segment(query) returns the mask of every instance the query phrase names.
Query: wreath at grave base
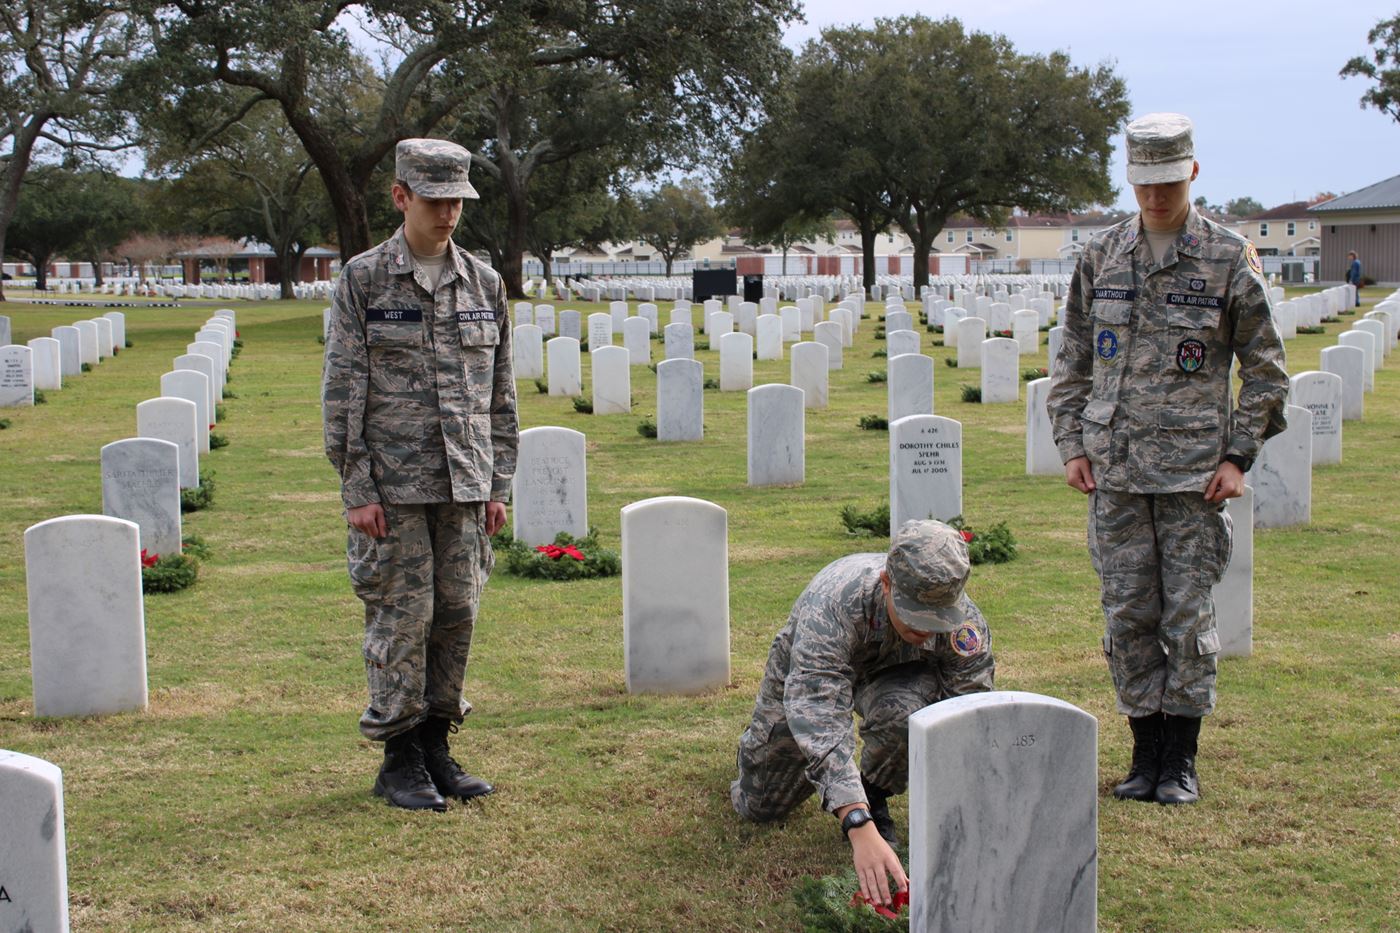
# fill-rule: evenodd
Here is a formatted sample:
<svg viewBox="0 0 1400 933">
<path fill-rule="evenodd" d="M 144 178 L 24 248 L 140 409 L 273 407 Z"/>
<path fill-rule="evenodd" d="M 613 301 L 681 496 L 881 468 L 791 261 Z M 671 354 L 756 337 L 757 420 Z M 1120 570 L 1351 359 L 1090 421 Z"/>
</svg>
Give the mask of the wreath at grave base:
<svg viewBox="0 0 1400 933">
<path fill-rule="evenodd" d="M 960 532 L 968 545 L 970 562 L 974 565 L 986 563 L 1006 563 L 1018 557 L 1018 549 L 1013 535 L 1005 522 L 1000 522 L 983 531 L 975 532 L 960 515 L 949 520 L 946 524 Z M 874 509 L 865 511 L 848 504 L 840 509 L 840 519 L 847 533 L 855 537 L 888 537 L 890 524 L 890 509 L 888 503 L 882 503 Z"/>
<path fill-rule="evenodd" d="M 795 888 L 793 895 L 801 916 L 801 928 L 808 933 L 880 933 L 884 931 L 908 931 L 910 917 L 907 892 L 896 892 L 894 896 L 895 910 L 870 904 L 859 891 L 859 882 L 852 866 L 843 871 L 821 878 L 803 877 Z"/>
<path fill-rule="evenodd" d="M 193 558 L 181 553 L 162 555 L 149 554 L 144 548 L 140 555 L 142 567 L 142 583 L 143 593 L 156 593 L 175 592 L 191 586 L 196 581 L 198 570 L 198 562 Z"/>
<path fill-rule="evenodd" d="M 503 570 L 512 575 L 535 579 L 570 580 L 619 575 L 621 568 L 620 558 L 617 553 L 599 546 L 596 529 L 591 528 L 585 537 L 575 538 L 564 531 L 558 534 L 553 543 L 534 547 L 515 539 L 506 531 L 499 532 L 495 539 L 495 549 L 502 557 Z"/>
</svg>

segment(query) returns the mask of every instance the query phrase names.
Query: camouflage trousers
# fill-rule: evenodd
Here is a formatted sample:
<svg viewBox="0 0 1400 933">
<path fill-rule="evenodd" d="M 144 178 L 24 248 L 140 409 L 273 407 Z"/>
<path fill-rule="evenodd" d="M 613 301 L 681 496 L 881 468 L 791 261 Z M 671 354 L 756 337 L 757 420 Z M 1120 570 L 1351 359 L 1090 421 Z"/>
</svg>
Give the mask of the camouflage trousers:
<svg viewBox="0 0 1400 933">
<path fill-rule="evenodd" d="M 1162 712 L 1179 716 L 1202 717 L 1214 710 L 1218 643 L 1211 589 L 1222 578 L 1232 550 L 1231 522 L 1222 505 L 1205 502 L 1202 493 L 1135 494 L 1097 490 L 1089 495 L 1088 541 L 1092 562 L 1102 582 L 1102 605 L 1106 623 L 1103 648 L 1116 692 L 1118 712 L 1137 717 Z"/>
<path fill-rule="evenodd" d="M 817 788 L 807 774 L 808 761 L 791 732 L 779 689 L 776 697 L 761 689 L 751 723 L 740 738 L 737 755 L 738 778 L 731 783 L 730 799 L 739 816 L 761 823 L 781 818 L 813 794 Z M 854 695 L 855 712 L 862 718 L 859 730 L 863 745 L 859 771 L 871 783 L 894 794 L 903 793 L 908 783 L 908 716 L 945 697 L 937 670 L 920 661 L 891 668 L 857 688 Z M 866 798 L 858 779 L 853 778 L 850 787 L 830 788 L 823 805 L 828 811 Z"/>
<path fill-rule="evenodd" d="M 370 700 L 359 722 L 362 734 L 379 742 L 412 728 L 431 714 L 460 723 L 471 707 L 463 698 L 463 684 L 479 598 L 494 561 L 485 526 L 485 502 L 398 505 L 384 503 L 387 536 L 376 540 L 350 527 L 347 551 L 350 580 L 365 607 L 365 633 L 363 646 Z"/>
</svg>

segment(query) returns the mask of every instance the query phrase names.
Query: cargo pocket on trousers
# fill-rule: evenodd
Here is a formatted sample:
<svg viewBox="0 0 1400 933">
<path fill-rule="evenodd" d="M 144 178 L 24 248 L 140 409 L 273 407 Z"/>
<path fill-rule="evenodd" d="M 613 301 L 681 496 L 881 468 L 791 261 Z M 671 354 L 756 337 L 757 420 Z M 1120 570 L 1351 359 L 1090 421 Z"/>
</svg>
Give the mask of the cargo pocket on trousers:
<svg viewBox="0 0 1400 933">
<path fill-rule="evenodd" d="M 352 528 L 349 533 L 347 552 L 348 574 L 353 588 L 357 595 L 363 599 L 367 598 L 377 592 L 381 581 L 380 564 L 376 540 Z"/>
<path fill-rule="evenodd" d="M 362 650 L 366 663 L 370 708 L 377 711 L 382 716 L 388 715 L 391 719 L 394 707 L 391 669 L 390 671 L 391 638 L 383 634 L 367 632 L 364 638 Z"/>
<path fill-rule="evenodd" d="M 1216 654 L 1220 648 L 1218 632 L 1213 627 L 1210 631 L 1197 634 L 1195 641 L 1197 657 L 1204 657 Z"/>
</svg>

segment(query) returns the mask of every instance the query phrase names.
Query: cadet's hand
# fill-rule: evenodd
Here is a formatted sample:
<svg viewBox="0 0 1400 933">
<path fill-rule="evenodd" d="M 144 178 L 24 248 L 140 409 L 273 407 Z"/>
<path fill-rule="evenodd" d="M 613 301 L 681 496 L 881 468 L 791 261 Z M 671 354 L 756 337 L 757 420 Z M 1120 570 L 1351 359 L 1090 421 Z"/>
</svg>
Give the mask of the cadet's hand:
<svg viewBox="0 0 1400 933">
<path fill-rule="evenodd" d="M 347 509 L 347 520 L 351 526 L 372 538 L 384 538 L 387 534 L 387 525 L 382 505 L 378 503 L 373 503 L 368 505 Z"/>
<path fill-rule="evenodd" d="M 1205 494 L 1206 501 L 1213 503 L 1218 503 L 1230 498 L 1242 497 L 1244 486 L 1244 479 L 1242 471 L 1235 464 L 1228 461 L 1220 463 L 1207 488 Z"/>
<path fill-rule="evenodd" d="M 872 822 L 850 830 L 849 837 L 853 853 L 853 862 L 862 892 L 868 900 L 889 907 L 891 903 L 891 889 L 886 876 L 894 880 L 894 889 L 902 891 L 908 889 L 908 879 L 897 856 L 881 836 Z"/>
<path fill-rule="evenodd" d="M 488 501 L 486 505 L 486 529 L 488 536 L 494 536 L 504 525 L 506 521 L 506 507 L 504 503 L 492 501 Z"/>
<path fill-rule="evenodd" d="M 1093 477 L 1091 464 L 1087 457 L 1081 456 L 1070 460 L 1065 463 L 1065 474 L 1067 484 L 1083 493 L 1087 494 L 1095 490 L 1096 486 Z"/>
</svg>

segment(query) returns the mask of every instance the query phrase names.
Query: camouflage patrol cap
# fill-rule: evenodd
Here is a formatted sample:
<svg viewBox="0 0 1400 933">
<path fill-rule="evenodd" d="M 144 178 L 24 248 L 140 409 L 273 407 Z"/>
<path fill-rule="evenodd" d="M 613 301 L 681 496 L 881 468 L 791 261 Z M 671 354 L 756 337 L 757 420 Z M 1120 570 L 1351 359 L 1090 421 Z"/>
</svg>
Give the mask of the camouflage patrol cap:
<svg viewBox="0 0 1400 933">
<path fill-rule="evenodd" d="M 1186 180 L 1191 177 L 1194 162 L 1193 123 L 1187 116 L 1175 113 L 1150 113 L 1135 120 L 1126 127 L 1127 156 L 1127 176 L 1130 184 L 1139 185 L 1170 183 Z"/>
<path fill-rule="evenodd" d="M 892 584 L 891 589 L 894 606 L 902 623 L 919 632 L 941 633 L 953 631 L 964 619 L 959 603 L 971 568 L 967 544 L 960 532 L 941 522 L 930 520 L 911 520 L 902 525 L 893 539 L 887 558 L 886 569 Z"/>
<path fill-rule="evenodd" d="M 395 175 L 417 196 L 434 199 L 479 198 L 479 194 L 468 181 L 468 172 L 471 162 L 471 154 L 462 146 L 445 140 L 426 138 L 412 138 L 399 141 L 396 148 Z"/>
</svg>

